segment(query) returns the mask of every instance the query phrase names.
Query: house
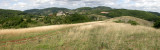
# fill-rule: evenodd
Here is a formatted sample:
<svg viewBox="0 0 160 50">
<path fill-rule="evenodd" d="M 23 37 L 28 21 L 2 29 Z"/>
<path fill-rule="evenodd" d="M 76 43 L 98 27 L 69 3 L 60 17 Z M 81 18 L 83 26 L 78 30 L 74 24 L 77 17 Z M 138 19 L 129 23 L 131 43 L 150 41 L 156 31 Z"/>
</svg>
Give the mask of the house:
<svg viewBox="0 0 160 50">
<path fill-rule="evenodd" d="M 66 13 L 62 12 L 64 11 L 60 11 L 55 15 L 58 16 L 66 16 Z"/>
<path fill-rule="evenodd" d="M 53 13 L 50 13 L 47 15 L 52 16 L 53 16 Z"/>
<path fill-rule="evenodd" d="M 103 14 L 108 14 L 110 12 L 100 12 Z"/>
</svg>

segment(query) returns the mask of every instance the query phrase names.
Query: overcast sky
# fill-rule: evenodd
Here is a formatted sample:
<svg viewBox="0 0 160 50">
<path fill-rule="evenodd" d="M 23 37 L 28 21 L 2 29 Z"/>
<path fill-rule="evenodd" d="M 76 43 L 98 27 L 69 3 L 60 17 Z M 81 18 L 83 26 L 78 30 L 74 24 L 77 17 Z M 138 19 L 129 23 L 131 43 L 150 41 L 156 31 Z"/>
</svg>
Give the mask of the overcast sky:
<svg viewBox="0 0 160 50">
<path fill-rule="evenodd" d="M 51 7 L 62 7 L 66 8 L 73 9 L 81 7 L 91 7 L 102 6 L 106 6 L 114 8 L 120 8 L 131 9 L 142 10 L 149 11 L 160 12 L 160 0 L 0 0 L 0 9 L 9 9 L 20 10 L 24 11 L 22 10 L 32 9 L 36 9 L 34 8 L 39 9 Z"/>
</svg>

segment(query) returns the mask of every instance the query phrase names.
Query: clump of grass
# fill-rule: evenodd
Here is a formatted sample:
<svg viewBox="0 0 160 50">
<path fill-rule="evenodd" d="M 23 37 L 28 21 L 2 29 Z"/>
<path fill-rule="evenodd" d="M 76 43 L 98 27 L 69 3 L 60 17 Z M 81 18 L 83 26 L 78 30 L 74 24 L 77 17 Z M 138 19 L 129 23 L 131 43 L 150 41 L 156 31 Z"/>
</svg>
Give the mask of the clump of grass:
<svg viewBox="0 0 160 50">
<path fill-rule="evenodd" d="M 135 21 L 129 20 L 128 23 L 130 23 L 132 25 L 137 25 L 139 24 Z"/>
<path fill-rule="evenodd" d="M 118 20 L 113 22 L 120 23 L 128 23 L 132 25 L 138 25 L 140 24 L 135 21 L 131 20 L 126 21 L 120 20 Z"/>
<path fill-rule="evenodd" d="M 125 21 L 119 20 L 113 22 L 120 23 L 125 23 Z"/>
</svg>

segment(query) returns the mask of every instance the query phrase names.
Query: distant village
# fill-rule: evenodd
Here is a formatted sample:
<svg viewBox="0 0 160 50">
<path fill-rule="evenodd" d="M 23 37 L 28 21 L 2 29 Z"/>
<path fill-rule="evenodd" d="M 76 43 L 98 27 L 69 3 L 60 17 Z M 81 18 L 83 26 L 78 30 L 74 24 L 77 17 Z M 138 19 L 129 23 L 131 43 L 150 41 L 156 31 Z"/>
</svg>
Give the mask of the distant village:
<svg viewBox="0 0 160 50">
<path fill-rule="evenodd" d="M 75 14 L 72 12 L 68 12 L 60 11 L 55 15 L 58 16 L 65 16 L 69 14 Z M 108 14 L 110 12 L 99 12 L 103 14 Z"/>
</svg>

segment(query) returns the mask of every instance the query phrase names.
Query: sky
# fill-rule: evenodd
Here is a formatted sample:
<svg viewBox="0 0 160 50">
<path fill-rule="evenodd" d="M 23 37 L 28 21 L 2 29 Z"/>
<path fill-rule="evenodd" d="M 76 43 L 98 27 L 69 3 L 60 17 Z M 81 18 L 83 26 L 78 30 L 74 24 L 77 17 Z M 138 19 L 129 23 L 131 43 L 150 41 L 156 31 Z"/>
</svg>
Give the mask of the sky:
<svg viewBox="0 0 160 50">
<path fill-rule="evenodd" d="M 160 12 L 160 0 L 0 0 L 0 9 L 7 9 L 20 10 L 25 11 L 23 10 L 34 9 L 40 9 L 52 7 L 61 7 L 66 8 L 73 9 L 81 7 L 92 7 L 101 6 L 105 6 L 115 8 L 122 8 L 127 9 L 140 10 L 151 11 L 156 12 Z"/>
</svg>

